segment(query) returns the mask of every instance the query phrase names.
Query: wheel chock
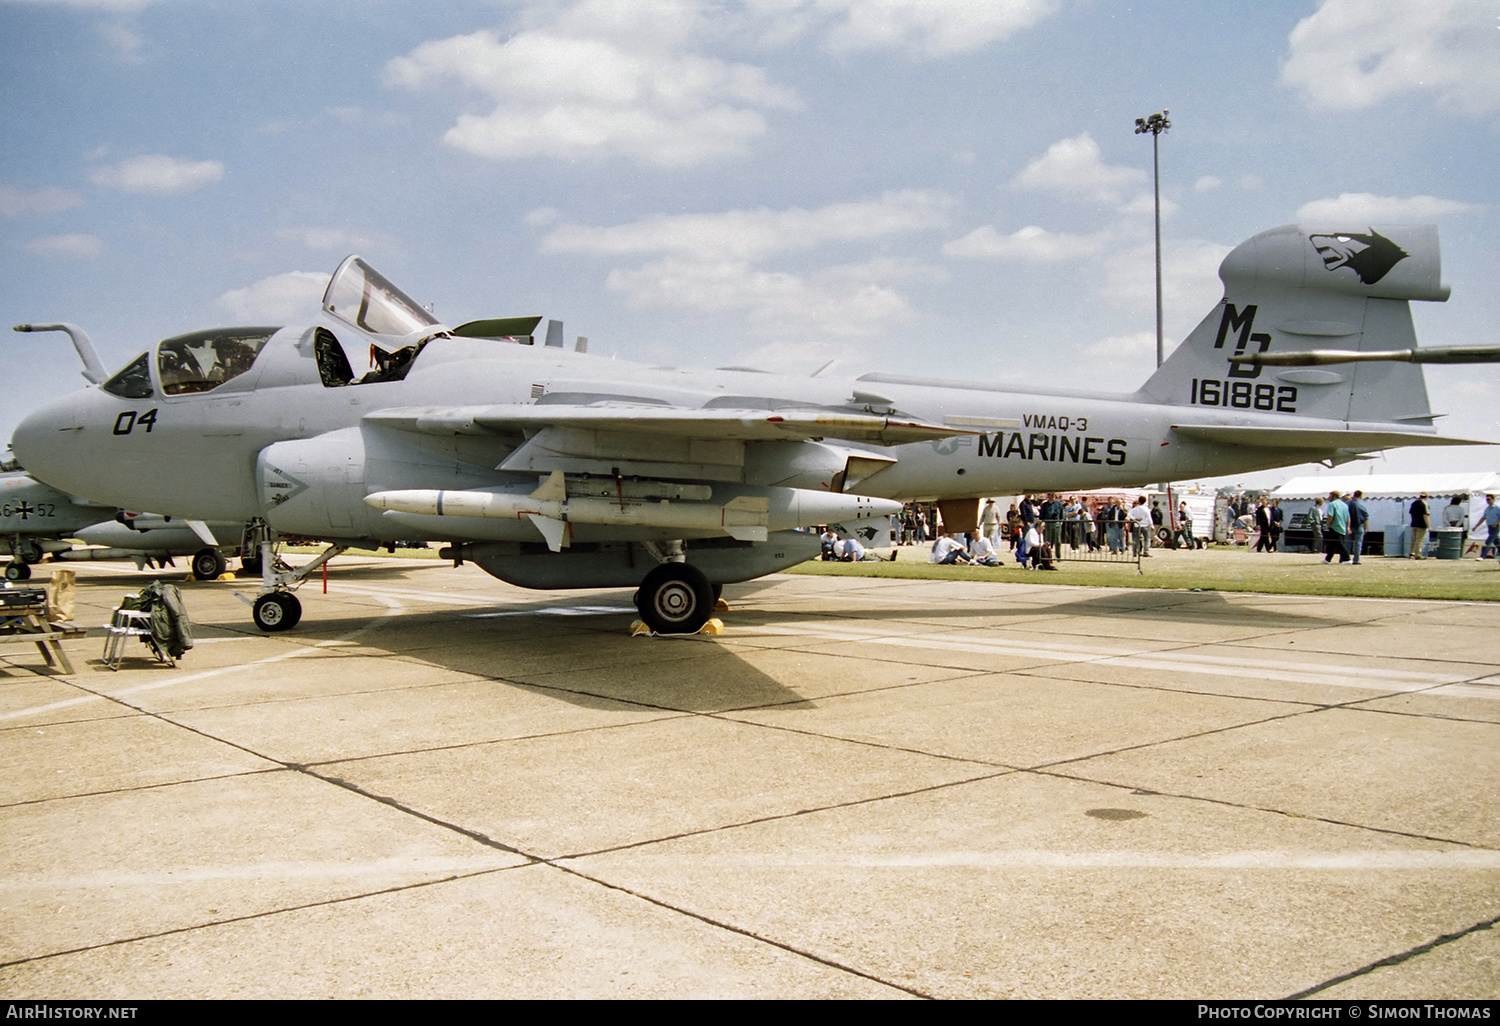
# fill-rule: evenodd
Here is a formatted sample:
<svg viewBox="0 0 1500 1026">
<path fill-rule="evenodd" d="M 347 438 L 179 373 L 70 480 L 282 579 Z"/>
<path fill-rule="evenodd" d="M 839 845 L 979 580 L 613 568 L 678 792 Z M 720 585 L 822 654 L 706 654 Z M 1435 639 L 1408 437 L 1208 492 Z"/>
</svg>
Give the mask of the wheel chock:
<svg viewBox="0 0 1500 1026">
<path fill-rule="evenodd" d="M 711 618 L 695 633 L 701 635 L 717 635 L 723 633 L 724 629 L 723 621 L 717 618 Z M 657 636 L 642 620 L 633 620 L 630 626 L 630 636 Z"/>
<path fill-rule="evenodd" d="M 730 611 L 730 607 L 726 600 L 720 598 L 715 601 L 714 610 L 716 612 L 726 612 Z"/>
</svg>

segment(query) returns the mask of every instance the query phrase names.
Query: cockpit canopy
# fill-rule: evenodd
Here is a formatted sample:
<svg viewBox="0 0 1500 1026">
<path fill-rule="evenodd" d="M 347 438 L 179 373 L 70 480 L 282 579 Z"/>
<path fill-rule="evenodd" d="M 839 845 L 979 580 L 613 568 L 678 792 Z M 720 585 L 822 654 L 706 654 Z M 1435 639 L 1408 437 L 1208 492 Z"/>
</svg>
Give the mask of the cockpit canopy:
<svg viewBox="0 0 1500 1026">
<path fill-rule="evenodd" d="M 163 394 L 180 395 L 209 391 L 247 372 L 262 348 L 278 328 L 273 326 L 254 326 L 202 330 L 165 339 L 156 346 L 157 368 Z M 143 353 L 101 386 L 104 391 L 122 398 L 143 399 L 153 396 L 149 353 Z"/>
<path fill-rule="evenodd" d="M 340 265 L 331 278 L 323 299 L 323 310 L 330 315 L 365 332 L 377 335 L 404 337 L 439 326 L 439 321 L 358 256 L 349 256 Z"/>
<path fill-rule="evenodd" d="M 313 336 L 317 371 L 325 386 L 391 381 L 402 379 L 427 340 L 448 333 L 435 317 L 358 256 L 348 256 L 333 274 L 323 296 L 322 310 L 337 323 L 330 326 L 343 335 L 339 323 L 357 330 L 369 344 L 370 372 L 357 376 L 342 342 L 328 327 L 317 327 Z M 209 329 L 165 339 L 154 347 L 157 380 L 152 377 L 153 352 L 143 353 L 100 386 L 106 392 L 125 399 L 150 399 L 159 391 L 166 396 L 179 396 L 210 391 L 250 370 L 258 355 L 279 328 L 258 326 Z M 529 331 L 538 319 L 523 319 Z"/>
<path fill-rule="evenodd" d="M 249 370 L 255 358 L 277 328 L 259 326 L 206 330 L 178 336 L 162 341 L 158 347 L 158 370 L 163 391 L 167 396 L 207 391 Z"/>
</svg>

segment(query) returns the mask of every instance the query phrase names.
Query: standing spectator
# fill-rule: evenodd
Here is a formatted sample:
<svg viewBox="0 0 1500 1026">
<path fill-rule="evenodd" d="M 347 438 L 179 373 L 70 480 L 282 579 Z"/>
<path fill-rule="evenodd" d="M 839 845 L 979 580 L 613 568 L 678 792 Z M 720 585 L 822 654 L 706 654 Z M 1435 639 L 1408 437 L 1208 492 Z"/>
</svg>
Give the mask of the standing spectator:
<svg viewBox="0 0 1500 1026">
<path fill-rule="evenodd" d="M 1083 507 L 1081 499 L 1075 496 L 1064 506 L 1063 515 L 1065 531 L 1070 548 L 1075 551 L 1082 546 L 1082 523 Z"/>
<path fill-rule="evenodd" d="M 1430 523 L 1430 512 L 1426 501 L 1428 497 L 1427 493 L 1423 493 L 1412 502 L 1409 508 L 1409 512 L 1412 535 L 1411 547 L 1408 558 L 1415 559 L 1424 559 L 1423 550 Z"/>
<path fill-rule="evenodd" d="M 1348 561 L 1347 539 L 1349 515 L 1347 506 L 1342 500 L 1337 492 L 1331 492 L 1328 497 L 1329 520 L 1327 532 L 1325 563 L 1331 562 L 1334 555 L 1338 554 L 1340 564 Z"/>
<path fill-rule="evenodd" d="M 1284 513 L 1279 505 L 1279 499 L 1273 499 L 1270 505 L 1269 514 L 1271 525 L 1271 551 L 1279 551 L 1279 545 L 1284 526 Z"/>
<path fill-rule="evenodd" d="M 1150 536 L 1154 528 L 1150 509 L 1146 505 L 1148 499 L 1142 494 L 1128 513 L 1132 528 L 1133 552 L 1137 557 L 1149 558 Z"/>
<path fill-rule="evenodd" d="M 980 514 L 979 521 L 980 534 L 987 538 L 992 546 L 999 545 L 1000 515 L 993 498 L 987 498 Z"/>
<path fill-rule="evenodd" d="M 1311 549 L 1314 553 L 1325 550 L 1324 529 L 1328 512 L 1324 504 L 1324 499 L 1320 497 L 1314 500 L 1314 505 L 1309 514 L 1309 525 L 1312 537 Z"/>
<path fill-rule="evenodd" d="M 1443 522 L 1445 527 L 1466 530 L 1467 526 L 1467 515 L 1466 510 L 1467 496 L 1454 495 L 1443 511 Z"/>
<path fill-rule="evenodd" d="M 1369 519 L 1369 512 L 1363 501 L 1363 492 L 1358 489 L 1348 501 L 1349 515 L 1349 544 L 1353 563 L 1360 564 L 1364 540 Z"/>
<path fill-rule="evenodd" d="M 1008 538 L 1011 552 L 1015 552 L 1020 544 L 1024 525 L 1017 503 L 1012 503 L 1007 514 L 1006 522 Z"/>
<path fill-rule="evenodd" d="M 1032 531 L 1037 528 L 1038 515 L 1038 508 L 1032 497 L 1028 495 L 1023 497 L 1020 505 L 1021 531 L 1017 554 L 1018 560 L 1025 566 L 1028 553 L 1032 545 L 1031 539 Z M 1036 534 L 1040 538 L 1040 530 L 1036 530 Z"/>
<path fill-rule="evenodd" d="M 1127 518 L 1124 510 L 1120 506 L 1117 500 L 1112 498 L 1103 514 L 1109 551 L 1115 554 L 1119 554 L 1125 552 L 1124 535 L 1124 530 Z"/>
<path fill-rule="evenodd" d="M 1272 545 L 1270 511 L 1263 498 L 1258 500 L 1254 514 L 1255 525 L 1259 533 L 1259 537 L 1254 551 L 1262 551 L 1269 552 L 1274 551 Z"/>
<path fill-rule="evenodd" d="M 1179 546 L 1193 550 L 1196 546 L 1196 540 L 1194 535 L 1192 519 L 1186 501 L 1181 500 L 1177 514 L 1178 520 Z"/>
<path fill-rule="evenodd" d="M 1054 555 L 1060 554 L 1061 548 L 1064 505 L 1055 493 L 1049 493 L 1039 512 L 1039 519 L 1043 522 L 1042 533 L 1043 539 L 1052 549 Z"/>
<path fill-rule="evenodd" d="M 1481 515 L 1480 523 L 1486 527 L 1487 531 L 1486 539 L 1480 551 L 1480 559 L 1495 557 L 1500 558 L 1500 506 L 1496 505 L 1495 496 L 1487 493 L 1486 498 L 1487 504 Z"/>
</svg>

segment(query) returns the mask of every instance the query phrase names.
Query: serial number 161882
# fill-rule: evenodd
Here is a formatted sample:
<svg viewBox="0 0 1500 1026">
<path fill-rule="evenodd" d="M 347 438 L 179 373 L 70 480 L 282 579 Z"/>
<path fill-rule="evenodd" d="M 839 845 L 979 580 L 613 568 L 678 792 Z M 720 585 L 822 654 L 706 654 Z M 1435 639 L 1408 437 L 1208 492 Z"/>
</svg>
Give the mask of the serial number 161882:
<svg viewBox="0 0 1500 1026">
<path fill-rule="evenodd" d="M 1193 378 L 1191 382 L 1190 404 L 1206 406 L 1288 413 L 1296 413 L 1297 390 L 1295 386 L 1229 380 Z"/>
</svg>

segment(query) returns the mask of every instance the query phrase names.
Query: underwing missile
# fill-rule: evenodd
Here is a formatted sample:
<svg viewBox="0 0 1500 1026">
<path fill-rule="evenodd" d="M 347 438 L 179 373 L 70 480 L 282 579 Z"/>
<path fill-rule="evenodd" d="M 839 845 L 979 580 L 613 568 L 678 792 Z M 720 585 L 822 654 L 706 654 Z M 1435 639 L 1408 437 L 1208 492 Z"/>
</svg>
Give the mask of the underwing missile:
<svg viewBox="0 0 1500 1026">
<path fill-rule="evenodd" d="M 555 549 L 560 548 L 566 523 L 660 528 L 718 532 L 743 541 L 763 541 L 769 532 L 831 522 L 848 522 L 898 513 L 901 503 L 890 500 L 805 489 L 769 488 L 738 495 L 721 502 L 567 495 L 560 471 L 555 473 L 531 495 L 497 489 L 450 490 L 420 489 L 380 491 L 364 498 L 374 508 L 400 514 L 460 518 L 529 519 Z"/>
</svg>

